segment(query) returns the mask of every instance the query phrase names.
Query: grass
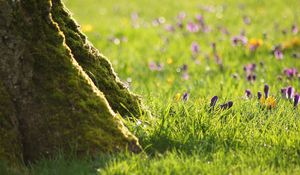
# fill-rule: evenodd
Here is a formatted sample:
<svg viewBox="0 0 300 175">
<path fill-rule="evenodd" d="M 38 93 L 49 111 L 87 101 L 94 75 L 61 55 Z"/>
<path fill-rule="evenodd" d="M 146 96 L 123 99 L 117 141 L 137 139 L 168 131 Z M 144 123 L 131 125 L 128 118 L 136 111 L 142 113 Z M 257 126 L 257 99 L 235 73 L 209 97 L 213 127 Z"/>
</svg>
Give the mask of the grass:
<svg viewBox="0 0 300 175">
<path fill-rule="evenodd" d="M 145 102 L 152 112 L 154 117 L 144 116 L 135 122 L 125 121 L 130 130 L 138 136 L 144 149 L 144 153 L 137 155 L 126 153 L 111 155 L 101 155 L 95 160 L 65 159 L 62 155 L 53 160 L 44 160 L 24 169 L 24 173 L 33 174 L 165 174 L 300 174 L 300 127 L 299 108 L 294 110 L 292 102 L 281 97 L 280 89 L 290 85 L 300 92 L 300 82 L 297 78 L 289 79 L 282 73 L 285 68 L 295 67 L 300 71 L 300 59 L 293 58 L 292 54 L 300 51 L 300 47 L 294 47 L 284 52 L 284 60 L 277 60 L 271 52 L 271 46 L 292 40 L 300 34 L 291 34 L 290 29 L 293 24 L 300 26 L 300 0 L 290 0 L 286 1 L 278 0 L 269 1 L 265 0 L 250 0 L 243 2 L 236 0 L 230 0 L 226 1 L 216 0 L 212 2 L 201 0 L 180 1 L 166 0 L 154 1 L 140 0 L 136 1 L 114 0 L 107 1 L 103 0 L 65 0 L 66 5 L 72 12 L 91 42 L 105 55 L 111 60 L 114 67 L 120 78 L 130 84 L 130 90 L 142 95 Z M 208 33 L 201 32 L 195 33 L 188 32 L 185 28 L 181 30 L 177 27 L 175 32 L 165 31 L 165 24 L 176 24 L 178 12 L 186 12 L 185 23 L 194 20 L 196 14 L 202 14 L 206 24 L 212 30 Z M 233 47 L 231 41 L 232 36 L 239 35 L 243 29 L 247 38 L 263 39 L 263 44 L 253 53 L 243 46 Z M 270 94 L 276 98 L 276 107 L 271 110 L 263 109 L 256 97 L 256 93 L 263 90 L 264 84 L 268 84 L 270 88 Z M 219 97 L 218 105 L 229 100 L 233 100 L 234 106 L 227 110 L 219 110 L 209 111 L 210 100 L 215 94 Z M 247 82 L 243 66 L 250 63 L 255 63 L 257 79 L 254 83 Z M 216 43 L 218 55 L 222 58 L 222 68 L 214 61 L 211 43 Z M 192 42 L 198 43 L 200 47 L 200 52 L 197 56 L 192 58 L 191 47 Z M 149 69 L 149 63 L 164 64 L 163 70 L 153 70 Z M 153 20 L 162 16 L 166 23 L 153 27 Z M 244 94 L 246 89 L 250 89 L 255 96 L 250 99 L 246 99 Z M 251 24 L 247 25 L 242 21 L 245 16 L 251 18 Z M 231 34 L 222 34 L 218 28 L 226 28 Z M 185 102 L 181 98 L 186 91 L 189 95 L 189 99 Z M 140 17 L 133 24 L 132 17 L 135 12 Z M 184 72 L 189 75 L 188 81 L 183 78 Z M 182 69 L 183 65 L 189 66 L 186 72 Z M 287 30 L 287 34 L 283 34 L 282 30 Z"/>
</svg>

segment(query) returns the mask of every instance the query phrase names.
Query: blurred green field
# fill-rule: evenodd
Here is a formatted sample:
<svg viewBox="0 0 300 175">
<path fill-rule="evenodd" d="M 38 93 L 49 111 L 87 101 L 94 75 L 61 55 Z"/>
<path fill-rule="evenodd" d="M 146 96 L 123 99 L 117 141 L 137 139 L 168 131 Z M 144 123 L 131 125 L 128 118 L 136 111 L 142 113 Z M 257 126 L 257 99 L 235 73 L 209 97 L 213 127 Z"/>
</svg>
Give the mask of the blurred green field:
<svg viewBox="0 0 300 175">
<path fill-rule="evenodd" d="M 283 72 L 285 68 L 295 68 L 300 70 L 300 33 L 292 29 L 293 25 L 300 27 L 300 0 L 251 0 L 245 1 L 231 0 L 225 1 L 217 0 L 211 1 L 197 0 L 181 1 L 167 0 L 153 1 L 143 0 L 63 0 L 71 11 L 90 41 L 106 56 L 110 59 L 116 72 L 132 91 L 141 95 L 145 103 L 153 113 L 153 117 L 145 116 L 134 122 L 125 121 L 130 130 L 137 135 L 145 152 L 138 155 L 127 153 L 112 155 L 100 155 L 97 160 L 69 160 L 59 157 L 55 160 L 39 162 L 26 170 L 29 174 L 166 174 L 300 174 L 300 107 L 294 109 L 293 101 L 282 98 L 280 90 L 284 87 L 292 86 L 300 93 L 300 80 L 297 76 L 288 78 Z M 276 100 L 276 106 L 270 110 L 263 108 L 256 96 L 257 92 L 263 90 L 265 84 L 270 85 L 270 93 Z M 227 110 L 217 110 L 209 112 L 210 99 L 216 95 L 220 98 L 217 105 L 233 100 L 233 107 Z M 185 26 L 190 22 L 197 23 L 195 15 L 202 15 L 205 25 L 204 30 L 194 33 L 188 31 Z M 251 82 L 247 80 L 244 68 L 248 64 L 256 64 L 255 72 L 256 80 Z M 248 40 L 248 45 L 233 46 L 231 37 L 240 36 L 241 31 Z M 283 46 L 283 60 L 276 59 L 272 51 L 272 47 L 279 44 Z M 249 44 L 255 41 L 262 42 L 255 52 L 249 51 Z M 177 25 L 179 13 L 187 15 L 182 21 L 184 26 L 181 30 Z M 192 54 L 191 47 L 193 42 L 199 45 L 199 52 Z M 245 89 L 251 89 L 253 98 L 245 98 Z M 223 63 L 216 63 L 215 53 Z M 216 53 L 212 49 L 212 43 L 216 43 Z M 184 93 L 188 93 L 188 99 L 182 100 Z"/>
</svg>

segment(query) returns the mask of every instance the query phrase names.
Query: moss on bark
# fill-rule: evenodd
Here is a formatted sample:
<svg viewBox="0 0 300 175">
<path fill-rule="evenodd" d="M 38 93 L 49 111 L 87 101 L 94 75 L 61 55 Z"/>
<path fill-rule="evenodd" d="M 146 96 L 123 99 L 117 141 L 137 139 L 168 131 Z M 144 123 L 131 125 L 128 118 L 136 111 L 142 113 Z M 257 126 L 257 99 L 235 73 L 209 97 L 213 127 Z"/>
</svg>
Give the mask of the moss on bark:
<svg viewBox="0 0 300 175">
<path fill-rule="evenodd" d="M 58 24 L 66 37 L 66 42 L 75 58 L 82 67 L 92 79 L 95 84 L 104 94 L 110 105 L 114 111 L 119 112 L 123 116 L 138 116 L 145 113 L 146 111 L 142 105 L 141 101 L 138 96 L 130 92 L 121 82 L 116 75 L 109 61 L 94 48 L 91 43 L 88 42 L 86 36 L 79 31 L 79 26 L 72 18 L 69 12 L 64 6 L 60 0 L 52 0 L 53 4 L 52 13 L 53 18 Z"/>
<path fill-rule="evenodd" d="M 10 96 L 7 92 L 1 81 L 0 82 L 0 134 L 0 158 L 4 158 L 6 160 L 13 162 L 20 160 L 22 157 L 22 145 L 20 141 L 18 130 L 18 121 L 16 117 L 16 112 Z"/>
<path fill-rule="evenodd" d="M 87 42 L 85 37 L 79 32 L 75 23 L 64 9 L 60 1 L 52 0 L 37 0 L 15 1 L 0 1 L 0 9 L 11 9 L 4 13 L 0 13 L 0 17 L 6 21 L 5 26 L 0 26 L 1 43 L 0 60 L 0 75 L 3 82 L 0 86 L 0 125 L 1 136 L 0 149 L 0 159 L 8 160 L 8 153 L 18 160 L 32 161 L 40 158 L 54 155 L 59 149 L 67 153 L 71 151 L 81 155 L 91 154 L 96 155 L 100 152 L 109 152 L 123 150 L 127 148 L 135 153 L 141 150 L 136 137 L 130 133 L 121 121 L 120 116 L 115 114 L 111 107 L 122 114 L 126 113 L 118 106 L 122 103 L 136 115 L 141 102 L 120 84 L 108 61 L 103 57 Z M 87 72 L 94 75 L 97 80 L 92 81 Z M 12 115 L 15 119 L 16 123 L 9 123 Z M 13 147 L 9 148 L 5 145 L 13 143 Z"/>
</svg>

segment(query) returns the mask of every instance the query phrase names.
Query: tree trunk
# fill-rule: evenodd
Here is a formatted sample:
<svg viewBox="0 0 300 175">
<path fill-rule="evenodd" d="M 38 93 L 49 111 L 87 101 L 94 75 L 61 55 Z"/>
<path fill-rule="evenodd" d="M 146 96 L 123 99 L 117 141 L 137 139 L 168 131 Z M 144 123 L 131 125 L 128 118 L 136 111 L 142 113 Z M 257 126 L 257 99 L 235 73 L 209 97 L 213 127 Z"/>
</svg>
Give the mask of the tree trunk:
<svg viewBox="0 0 300 175">
<path fill-rule="evenodd" d="M 123 116 L 137 116 L 145 112 L 138 97 L 128 91 L 118 79 L 111 66 L 110 62 L 91 45 L 80 31 L 76 22 L 72 19 L 60 0 L 0 0 L 0 114 L 0 159 L 16 162 L 23 160 L 30 161 L 54 155 L 59 150 L 68 153 L 72 151 L 80 155 L 93 154 L 123 150 L 127 148 L 135 153 L 141 150 L 136 137 L 131 134 L 122 123 L 119 113 Z"/>
</svg>

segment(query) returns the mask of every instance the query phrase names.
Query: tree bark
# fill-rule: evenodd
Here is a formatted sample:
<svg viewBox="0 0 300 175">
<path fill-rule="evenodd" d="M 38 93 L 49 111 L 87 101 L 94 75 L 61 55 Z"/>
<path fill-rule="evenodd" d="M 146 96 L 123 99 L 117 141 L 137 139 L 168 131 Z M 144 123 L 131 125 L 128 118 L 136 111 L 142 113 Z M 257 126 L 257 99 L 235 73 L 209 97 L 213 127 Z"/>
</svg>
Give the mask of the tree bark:
<svg viewBox="0 0 300 175">
<path fill-rule="evenodd" d="M 78 26 L 60 0 L 0 0 L 0 126 L 0 158 L 12 162 L 37 160 L 42 157 L 51 156 L 62 150 L 67 153 L 74 152 L 80 155 L 93 154 L 123 150 L 127 148 L 134 152 L 139 152 L 140 148 L 137 138 L 129 132 L 122 122 L 119 113 L 123 116 L 137 116 L 146 113 L 138 96 L 129 92 L 119 80 L 113 70 L 109 61 L 103 56 L 88 42 L 86 37 L 80 31 Z"/>
</svg>

